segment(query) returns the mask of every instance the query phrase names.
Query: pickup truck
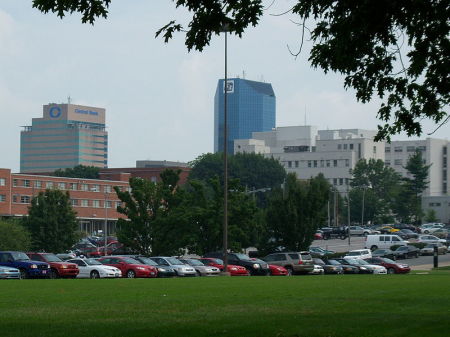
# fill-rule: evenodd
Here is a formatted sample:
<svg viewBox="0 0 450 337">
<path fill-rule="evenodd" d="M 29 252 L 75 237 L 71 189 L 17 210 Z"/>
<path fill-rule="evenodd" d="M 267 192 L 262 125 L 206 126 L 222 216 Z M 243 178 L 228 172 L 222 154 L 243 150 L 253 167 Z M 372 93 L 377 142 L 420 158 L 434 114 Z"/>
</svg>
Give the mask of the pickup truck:
<svg viewBox="0 0 450 337">
<path fill-rule="evenodd" d="M 326 240 L 334 238 L 339 238 L 343 240 L 345 240 L 348 236 L 348 232 L 347 228 L 343 227 L 326 227 L 321 229 L 322 233 L 323 240 Z"/>
<path fill-rule="evenodd" d="M 21 274 L 21 278 L 45 278 L 49 275 L 50 269 L 49 264 L 43 262 L 31 260 L 24 252 L 12 251 L 0 251 L 0 266 L 12 267 L 19 269 Z"/>
</svg>

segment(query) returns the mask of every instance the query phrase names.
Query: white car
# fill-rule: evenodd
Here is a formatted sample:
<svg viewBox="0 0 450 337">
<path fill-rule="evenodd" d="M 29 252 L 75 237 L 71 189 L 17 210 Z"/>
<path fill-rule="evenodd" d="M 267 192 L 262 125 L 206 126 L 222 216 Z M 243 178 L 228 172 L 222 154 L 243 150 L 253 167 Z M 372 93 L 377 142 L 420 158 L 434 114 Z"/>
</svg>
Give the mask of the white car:
<svg viewBox="0 0 450 337">
<path fill-rule="evenodd" d="M 122 272 L 117 268 L 110 266 L 104 265 L 98 261 L 89 257 L 88 259 L 73 259 L 66 261 L 69 262 L 74 263 L 78 265 L 79 271 L 77 278 L 93 278 L 91 279 L 100 278 L 118 278 L 122 277 Z"/>
<path fill-rule="evenodd" d="M 371 249 L 359 249 L 357 250 L 352 250 L 348 252 L 348 254 L 343 258 L 357 259 L 361 259 L 372 258 L 372 254 L 370 250 Z"/>
<path fill-rule="evenodd" d="M 309 274 L 313 274 L 322 275 L 325 273 L 324 268 L 322 266 L 318 265 L 317 265 L 315 263 L 314 268 L 310 273 L 309 271 Z"/>
<path fill-rule="evenodd" d="M 421 233 L 427 234 L 431 233 L 436 230 L 444 227 L 444 224 L 438 223 L 429 223 L 421 226 L 420 229 Z"/>
</svg>

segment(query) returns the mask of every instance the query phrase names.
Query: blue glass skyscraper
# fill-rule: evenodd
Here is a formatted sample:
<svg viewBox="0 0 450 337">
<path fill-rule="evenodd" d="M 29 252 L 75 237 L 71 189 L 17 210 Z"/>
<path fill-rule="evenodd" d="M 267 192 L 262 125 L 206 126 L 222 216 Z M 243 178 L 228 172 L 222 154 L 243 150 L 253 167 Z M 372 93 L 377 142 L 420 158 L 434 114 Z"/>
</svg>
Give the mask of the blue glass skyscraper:
<svg viewBox="0 0 450 337">
<path fill-rule="evenodd" d="M 234 139 L 247 139 L 251 138 L 253 132 L 271 131 L 275 126 L 276 112 L 276 99 L 271 83 L 260 82 L 237 78 L 227 79 L 227 106 L 228 128 L 228 153 L 233 154 L 234 150 Z M 223 152 L 224 146 L 224 136 L 223 132 L 224 122 L 224 79 L 219 80 L 215 95 L 214 114 L 214 152 Z"/>
</svg>

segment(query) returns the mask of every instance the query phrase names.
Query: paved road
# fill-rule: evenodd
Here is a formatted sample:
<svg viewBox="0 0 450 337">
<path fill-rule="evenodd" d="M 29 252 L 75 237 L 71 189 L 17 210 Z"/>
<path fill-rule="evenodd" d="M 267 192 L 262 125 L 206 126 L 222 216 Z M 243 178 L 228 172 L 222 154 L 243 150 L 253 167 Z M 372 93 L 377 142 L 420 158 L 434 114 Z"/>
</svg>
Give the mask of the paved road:
<svg viewBox="0 0 450 337">
<path fill-rule="evenodd" d="M 347 238 L 346 240 L 335 239 L 329 240 L 315 240 L 311 246 L 317 246 L 321 247 L 325 249 L 333 250 L 337 252 L 344 252 L 355 249 L 360 249 L 364 248 L 365 237 L 353 237 L 353 235 L 350 239 L 350 246 Z M 398 260 L 398 262 L 404 263 L 410 265 L 414 269 L 431 269 L 433 266 L 433 256 L 420 256 L 419 258 L 405 259 Z M 450 266 L 450 253 L 444 255 L 440 255 L 438 260 L 439 266 Z"/>
</svg>

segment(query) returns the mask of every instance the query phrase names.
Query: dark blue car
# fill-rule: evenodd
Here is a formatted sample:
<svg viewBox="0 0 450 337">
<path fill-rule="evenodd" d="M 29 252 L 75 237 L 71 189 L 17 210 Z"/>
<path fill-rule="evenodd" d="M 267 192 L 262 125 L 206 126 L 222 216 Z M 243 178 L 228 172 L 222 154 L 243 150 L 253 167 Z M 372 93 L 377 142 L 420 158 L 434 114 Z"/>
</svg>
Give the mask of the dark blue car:
<svg viewBox="0 0 450 337">
<path fill-rule="evenodd" d="M 0 251 L 0 266 L 12 267 L 20 270 L 21 276 L 23 278 L 42 278 L 47 277 L 50 269 L 50 266 L 46 263 L 38 261 L 32 261 L 26 254 L 22 252 L 12 251 Z"/>
</svg>

